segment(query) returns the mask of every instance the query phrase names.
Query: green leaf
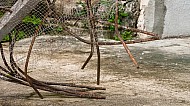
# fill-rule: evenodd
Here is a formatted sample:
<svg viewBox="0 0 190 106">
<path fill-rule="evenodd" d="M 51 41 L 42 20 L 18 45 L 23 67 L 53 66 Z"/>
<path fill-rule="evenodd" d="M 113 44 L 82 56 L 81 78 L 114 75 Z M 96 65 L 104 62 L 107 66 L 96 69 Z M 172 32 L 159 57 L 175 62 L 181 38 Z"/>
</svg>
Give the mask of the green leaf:
<svg viewBox="0 0 190 106">
<path fill-rule="evenodd" d="M 64 29 L 60 26 L 59 25 L 56 29 L 57 32 L 62 32 L 63 30 Z"/>
<path fill-rule="evenodd" d="M 10 39 L 9 35 L 7 35 L 3 38 L 2 42 L 6 42 L 10 41 Z"/>
<path fill-rule="evenodd" d="M 113 20 L 115 19 L 115 15 L 113 14 L 111 17 L 112 21 Z"/>
<path fill-rule="evenodd" d="M 130 31 L 123 31 L 125 32 L 121 33 L 121 35 L 124 41 L 125 40 L 126 41 L 127 40 L 131 40 L 132 38 L 132 32 Z"/>
<path fill-rule="evenodd" d="M 120 12 L 120 16 L 124 17 L 128 17 L 128 13 L 126 13 L 122 12 L 121 14 Z"/>
<path fill-rule="evenodd" d="M 26 16 L 22 21 L 24 23 L 29 24 L 27 23 L 32 23 L 33 25 L 37 25 L 41 23 L 42 20 L 39 18 L 38 18 L 34 15 L 30 16 Z"/>
<path fill-rule="evenodd" d="M 114 19 L 109 19 L 108 22 L 112 22 L 110 23 L 114 22 Z"/>
<path fill-rule="evenodd" d="M 117 35 L 115 35 L 114 38 L 114 40 L 119 41 L 119 39 Z"/>
<path fill-rule="evenodd" d="M 117 20 L 118 24 L 121 24 L 121 19 L 119 19 Z"/>
<path fill-rule="evenodd" d="M 16 40 L 24 39 L 25 38 L 25 34 L 24 31 L 19 31 L 17 36 Z"/>
<path fill-rule="evenodd" d="M 115 26 L 111 25 L 110 27 L 109 25 L 109 29 L 110 31 L 114 31 L 115 30 Z"/>
<path fill-rule="evenodd" d="M 30 16 L 26 16 L 22 21 L 24 23 L 28 23 L 30 20 Z"/>
</svg>

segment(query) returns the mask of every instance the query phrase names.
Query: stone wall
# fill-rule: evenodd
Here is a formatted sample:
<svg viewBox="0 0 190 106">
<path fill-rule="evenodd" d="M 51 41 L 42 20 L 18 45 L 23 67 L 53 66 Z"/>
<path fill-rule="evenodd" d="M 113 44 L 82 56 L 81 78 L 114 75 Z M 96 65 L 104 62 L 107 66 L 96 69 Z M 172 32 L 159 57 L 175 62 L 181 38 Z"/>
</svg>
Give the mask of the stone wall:
<svg viewBox="0 0 190 106">
<path fill-rule="evenodd" d="M 140 14 L 140 0 L 127 0 L 119 2 L 125 7 L 125 12 L 128 12 L 130 15 L 130 17 L 124 21 L 127 23 L 125 24 L 131 27 L 137 27 L 137 22 L 139 21 L 137 21 Z M 71 15 L 69 14 L 74 14 L 74 12 L 77 12 L 72 10 L 79 10 L 77 6 L 76 7 L 76 2 L 78 2 L 81 0 L 57 0 L 56 3 L 56 10 L 61 14 L 66 14 Z M 96 3 L 98 5 L 95 5 L 96 11 L 99 12 L 95 14 L 98 15 L 105 15 L 104 13 L 108 13 L 110 10 L 110 8 L 114 6 L 115 0 L 108 0 L 110 4 L 106 5 L 105 4 L 101 4 L 101 1 L 99 0 L 92 0 L 93 5 L 94 4 Z M 84 2 L 84 0 L 81 1 Z M 109 14 L 105 14 L 107 15 Z M 99 16 L 101 17 L 103 16 Z"/>
<path fill-rule="evenodd" d="M 73 14 L 73 9 L 74 9 L 78 8 L 76 7 L 76 3 L 80 1 L 84 2 L 86 0 L 57 0 L 56 3 L 55 2 L 57 12 L 61 14 Z M 96 1 L 98 0 L 92 0 L 92 2 Z"/>
<path fill-rule="evenodd" d="M 122 1 L 124 5 L 125 3 L 125 11 L 131 14 L 131 16 L 129 20 L 125 20 L 128 21 L 126 22 L 130 24 L 127 26 L 135 27 L 136 29 L 138 21 L 138 20 L 140 13 L 140 0 L 125 0 L 127 1 Z"/>
</svg>

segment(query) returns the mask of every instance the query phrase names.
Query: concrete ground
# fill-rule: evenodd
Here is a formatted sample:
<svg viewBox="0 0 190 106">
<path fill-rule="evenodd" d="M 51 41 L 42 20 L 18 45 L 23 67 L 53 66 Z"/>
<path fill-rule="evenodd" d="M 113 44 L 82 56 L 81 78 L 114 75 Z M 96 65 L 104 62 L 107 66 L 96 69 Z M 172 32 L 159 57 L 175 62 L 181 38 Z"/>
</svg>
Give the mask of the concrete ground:
<svg viewBox="0 0 190 106">
<path fill-rule="evenodd" d="M 189 106 L 190 104 L 190 38 L 179 38 L 177 39 L 168 39 L 153 41 L 145 43 L 134 44 L 130 44 L 129 47 L 134 56 L 140 65 L 140 69 L 136 69 L 122 46 L 123 45 L 101 46 L 101 86 L 108 89 L 105 91 L 101 91 L 107 98 L 104 100 L 77 98 L 73 98 L 64 96 L 60 96 L 47 92 L 41 91 L 45 98 L 40 100 L 31 88 L 14 84 L 0 80 L 0 106 Z M 36 41 L 29 67 L 29 74 L 34 78 L 47 81 L 64 82 L 71 82 L 79 84 L 92 85 L 96 86 L 96 54 L 92 59 L 84 70 L 80 69 L 82 65 L 88 56 L 91 48 L 87 45 L 69 37 L 40 36 Z M 15 57 L 22 68 L 24 63 L 25 57 L 30 39 L 24 39 L 24 40 L 17 42 L 15 49 Z M 5 52 L 8 52 L 7 44 L 4 44 Z M 2 66 L 2 60 L 0 63 Z"/>
</svg>

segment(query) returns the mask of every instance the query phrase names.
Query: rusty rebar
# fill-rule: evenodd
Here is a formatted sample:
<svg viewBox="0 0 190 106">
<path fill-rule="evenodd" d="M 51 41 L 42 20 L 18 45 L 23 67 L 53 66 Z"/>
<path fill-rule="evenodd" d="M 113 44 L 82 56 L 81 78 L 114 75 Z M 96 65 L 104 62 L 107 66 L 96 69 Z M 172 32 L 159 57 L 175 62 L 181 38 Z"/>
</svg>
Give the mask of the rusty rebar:
<svg viewBox="0 0 190 106">
<path fill-rule="evenodd" d="M 81 36 L 73 32 L 69 31 L 70 30 L 66 27 L 65 26 L 63 23 L 62 26 L 67 33 L 80 41 L 87 44 L 95 44 L 95 43 L 88 40 L 86 40 L 80 37 Z M 145 42 L 157 40 L 159 40 L 159 37 L 158 36 L 154 36 L 150 38 L 141 39 L 131 40 L 124 41 L 125 44 L 131 44 Z M 98 45 L 118 45 L 123 43 L 117 41 L 113 42 L 106 41 L 102 42 L 103 41 L 98 41 Z M 148 33 L 152 33 L 150 32 L 146 33 L 149 35 Z M 144 31 L 143 33 L 145 33 Z"/>
<path fill-rule="evenodd" d="M 91 42 L 94 42 L 94 33 L 93 29 L 94 31 L 92 24 L 92 19 L 93 17 L 91 11 L 90 12 L 91 8 L 89 4 L 92 2 L 90 0 L 86 0 L 86 5 L 87 5 L 86 9 L 87 11 L 87 15 L 89 19 L 88 21 L 89 25 L 90 38 L 91 46 L 91 50 L 90 54 L 87 59 L 83 65 L 81 69 L 84 69 L 92 57 L 94 52 L 94 43 Z"/>
<path fill-rule="evenodd" d="M 131 53 L 128 47 L 125 43 L 120 34 L 118 28 L 118 16 L 119 18 L 118 13 L 119 15 L 118 10 L 118 0 L 116 0 L 116 7 L 115 12 L 116 10 L 115 15 L 115 32 L 119 39 L 123 45 L 123 46 L 128 54 L 130 58 L 137 68 L 139 68 L 139 66 L 137 62 Z"/>
<path fill-rule="evenodd" d="M 98 94 L 94 93 L 87 92 L 85 91 L 94 90 L 105 90 L 105 88 L 99 87 L 93 87 L 89 86 L 77 85 L 69 83 L 61 83 L 49 82 L 39 81 L 34 79 L 29 76 L 28 76 L 33 82 L 33 86 L 37 89 L 39 89 L 55 93 L 60 94 L 62 94 L 70 96 L 83 97 L 88 98 L 101 99 L 105 99 L 105 96 L 102 96 Z M 16 77 L 12 75 L 7 74 L 9 75 L 0 72 L 0 79 L 11 82 L 28 86 L 31 86 L 25 78 L 21 76 L 20 77 Z M 11 64 L 12 64 L 17 68 L 20 73 L 24 74 L 24 71 L 23 71 L 17 66 L 15 61 L 14 60 L 13 55 L 14 39 L 11 44 L 10 42 Z M 74 88 L 60 88 L 61 87 L 51 86 L 52 85 L 74 87 L 76 87 Z M 8 72 L 8 70 L 0 66 L 0 69 L 4 71 L 6 73 Z M 4 55 L 3 48 L 3 47 L 0 49 L 2 54 Z M 75 89 L 76 88 L 80 88 L 82 88 L 82 89 Z M 84 88 L 86 88 L 87 89 L 83 89 Z"/>
<path fill-rule="evenodd" d="M 121 29 L 129 30 L 133 32 L 136 32 L 148 35 L 156 37 L 159 39 L 160 37 L 160 35 L 150 32 L 139 29 L 130 27 L 128 26 L 118 25 L 118 28 L 123 28 Z M 108 21 L 97 20 L 98 23 L 106 25 L 116 25 L 114 23 L 106 22 Z"/>
<path fill-rule="evenodd" d="M 92 11 L 92 5 L 91 0 L 86 0 L 86 6 L 87 4 L 86 10 L 87 8 L 87 14 L 89 21 L 88 20 L 89 26 L 90 36 L 91 42 L 90 42 L 91 44 L 91 49 L 93 46 L 93 50 L 94 49 L 94 45 L 96 45 L 97 53 L 97 58 L 98 56 L 97 61 L 97 85 L 101 84 L 100 83 L 100 52 L 98 42 L 98 38 L 97 36 L 95 22 L 96 22 L 94 16 L 93 12 Z M 94 50 L 92 52 L 92 48 L 91 51 L 90 55 L 87 59 L 82 67 L 83 70 L 84 68 L 87 64 L 93 55 Z"/>
</svg>

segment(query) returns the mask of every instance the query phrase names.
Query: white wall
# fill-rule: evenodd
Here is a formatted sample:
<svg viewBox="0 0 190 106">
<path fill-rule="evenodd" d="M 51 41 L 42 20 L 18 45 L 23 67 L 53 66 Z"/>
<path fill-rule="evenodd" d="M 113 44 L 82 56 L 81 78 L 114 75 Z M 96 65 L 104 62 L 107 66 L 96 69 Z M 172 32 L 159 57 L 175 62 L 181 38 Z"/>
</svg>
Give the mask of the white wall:
<svg viewBox="0 0 190 106">
<path fill-rule="evenodd" d="M 141 14 L 139 18 L 138 24 L 138 28 L 144 30 L 156 33 L 162 36 L 162 38 L 169 37 L 177 37 L 182 35 L 183 36 L 190 36 L 190 0 L 141 0 Z"/>
<path fill-rule="evenodd" d="M 166 17 L 165 15 L 164 29 L 163 36 L 166 37 L 177 36 L 181 35 L 185 36 L 190 35 L 190 0 L 165 0 L 165 4 L 167 8 Z"/>
<path fill-rule="evenodd" d="M 138 29 L 145 30 L 146 30 L 146 28 L 144 24 L 145 24 L 145 19 L 144 21 L 145 15 L 145 8 L 147 8 L 149 0 L 140 0 L 140 11 L 141 9 L 140 14 L 138 21 L 138 26 L 137 24 Z"/>
</svg>

